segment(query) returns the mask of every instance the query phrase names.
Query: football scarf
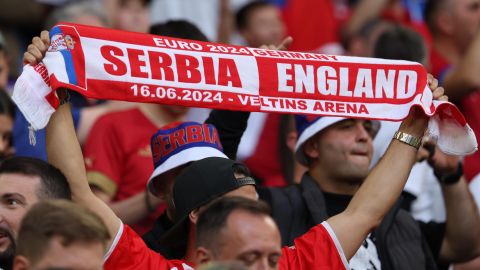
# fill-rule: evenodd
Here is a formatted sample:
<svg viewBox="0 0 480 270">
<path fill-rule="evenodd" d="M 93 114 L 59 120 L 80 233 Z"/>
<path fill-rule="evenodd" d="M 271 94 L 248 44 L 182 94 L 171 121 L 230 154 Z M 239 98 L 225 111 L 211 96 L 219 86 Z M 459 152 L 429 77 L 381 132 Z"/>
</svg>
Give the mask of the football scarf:
<svg viewBox="0 0 480 270">
<path fill-rule="evenodd" d="M 334 116 L 400 121 L 406 117 L 413 106 L 420 106 L 427 116 L 432 116 L 429 126 L 429 132 L 438 138 L 438 144 L 445 152 L 453 154 L 467 154 L 476 150 L 477 143 L 472 131 L 457 108 L 452 103 L 432 100 L 432 94 L 427 85 L 427 73 L 422 65 L 414 62 L 268 50 L 172 38 L 79 25 L 63 23 L 54 27 L 50 32 L 51 44 L 43 62 L 33 67 L 26 65 L 15 86 L 13 98 L 34 129 L 44 128 L 59 102 L 54 92 L 57 88 L 67 88 L 90 98 L 166 104 L 220 109 Z"/>
</svg>

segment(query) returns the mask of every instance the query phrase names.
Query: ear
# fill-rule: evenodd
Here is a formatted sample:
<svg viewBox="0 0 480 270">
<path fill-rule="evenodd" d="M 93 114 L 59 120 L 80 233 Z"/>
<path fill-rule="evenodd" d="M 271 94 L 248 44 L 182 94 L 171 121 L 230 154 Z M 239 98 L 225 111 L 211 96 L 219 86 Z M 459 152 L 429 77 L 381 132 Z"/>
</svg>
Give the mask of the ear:
<svg viewBox="0 0 480 270">
<path fill-rule="evenodd" d="M 435 25 L 436 23 L 438 29 L 443 32 L 446 33 L 451 34 L 456 30 L 451 20 L 452 17 L 450 13 L 446 11 L 442 10 L 437 13 L 437 17 L 435 19 Z"/>
<path fill-rule="evenodd" d="M 347 49 L 350 55 L 359 56 L 370 56 L 368 55 L 367 54 L 367 47 L 365 39 L 355 35 L 353 36 L 352 36 L 348 44 L 348 48 Z"/>
<path fill-rule="evenodd" d="M 211 251 L 203 247 L 198 247 L 196 250 L 196 255 L 197 265 L 203 265 L 208 263 L 214 260 L 213 255 Z"/>
<path fill-rule="evenodd" d="M 240 36 L 246 41 L 244 42 L 251 43 L 253 39 L 253 36 L 251 32 L 246 28 L 244 29 L 239 31 Z"/>
<path fill-rule="evenodd" d="M 304 152 L 307 157 L 311 159 L 315 159 L 318 158 L 319 154 L 318 140 L 313 138 L 316 138 L 316 136 L 315 136 L 310 139 L 306 141 L 302 147 Z"/>
<path fill-rule="evenodd" d="M 295 147 L 297 140 L 298 136 L 296 131 L 292 131 L 288 133 L 286 137 L 286 144 L 289 149 L 294 153 L 295 151 Z"/>
<path fill-rule="evenodd" d="M 189 219 L 192 224 L 196 224 L 198 219 L 199 214 L 199 210 L 198 208 L 194 210 L 189 213 Z"/>
<path fill-rule="evenodd" d="M 13 264 L 13 270 L 23 270 L 30 269 L 30 264 L 29 260 L 25 257 L 20 255 L 16 255 L 18 256 L 15 256 Z"/>
</svg>

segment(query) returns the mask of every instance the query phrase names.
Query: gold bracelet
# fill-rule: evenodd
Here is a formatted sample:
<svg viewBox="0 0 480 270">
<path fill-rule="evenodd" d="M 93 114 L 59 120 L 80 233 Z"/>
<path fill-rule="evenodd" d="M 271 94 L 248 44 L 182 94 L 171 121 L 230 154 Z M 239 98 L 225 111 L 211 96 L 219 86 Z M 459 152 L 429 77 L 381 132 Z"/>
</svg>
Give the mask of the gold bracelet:
<svg viewBox="0 0 480 270">
<path fill-rule="evenodd" d="M 400 131 L 396 131 L 393 137 L 393 138 L 398 140 L 413 147 L 418 150 L 421 145 L 422 141 L 421 138 L 418 138 L 406 133 Z"/>
</svg>

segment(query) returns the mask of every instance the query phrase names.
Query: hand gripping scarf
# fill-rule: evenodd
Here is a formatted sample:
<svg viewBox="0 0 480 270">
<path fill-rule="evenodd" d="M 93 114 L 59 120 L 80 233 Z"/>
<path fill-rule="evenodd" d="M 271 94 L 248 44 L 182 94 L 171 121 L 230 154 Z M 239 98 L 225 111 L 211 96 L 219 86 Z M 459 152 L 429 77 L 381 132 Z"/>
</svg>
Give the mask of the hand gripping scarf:
<svg viewBox="0 0 480 270">
<path fill-rule="evenodd" d="M 167 104 L 220 109 L 334 116 L 398 121 L 406 118 L 412 106 L 419 106 L 430 118 L 429 133 L 437 138 L 439 147 L 446 153 L 463 155 L 474 152 L 477 148 L 475 136 L 458 109 L 452 103 L 432 100 L 432 94 L 427 85 L 427 74 L 422 65 L 412 62 L 268 50 L 187 40 L 64 23 L 54 27 L 50 32 L 51 44 L 42 63 L 35 66 L 26 65 L 15 86 L 13 98 L 35 131 L 44 128 L 58 104 L 54 89 L 68 88 L 90 98 Z"/>
</svg>

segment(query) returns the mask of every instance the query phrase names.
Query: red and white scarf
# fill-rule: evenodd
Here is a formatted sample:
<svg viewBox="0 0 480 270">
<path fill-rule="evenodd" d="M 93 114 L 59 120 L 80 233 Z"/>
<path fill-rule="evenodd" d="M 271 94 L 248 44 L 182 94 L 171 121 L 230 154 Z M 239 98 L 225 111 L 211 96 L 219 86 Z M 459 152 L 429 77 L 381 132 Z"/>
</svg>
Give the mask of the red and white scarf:
<svg viewBox="0 0 480 270">
<path fill-rule="evenodd" d="M 432 116 L 429 127 L 430 133 L 438 138 L 438 144 L 445 152 L 455 154 L 467 154 L 475 151 L 477 147 L 475 136 L 458 109 L 452 103 L 432 100 L 432 94 L 427 85 L 427 74 L 422 65 L 413 62 L 267 50 L 179 39 L 64 23 L 56 26 L 50 32 L 51 44 L 43 62 L 33 67 L 27 65 L 15 86 L 13 98 L 34 129 L 44 128 L 58 104 L 53 90 L 64 87 L 91 98 L 181 105 L 185 106 L 235 110 L 290 113 L 349 117 L 400 121 L 405 118 L 412 106 L 420 106 L 428 116 Z"/>
</svg>

